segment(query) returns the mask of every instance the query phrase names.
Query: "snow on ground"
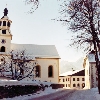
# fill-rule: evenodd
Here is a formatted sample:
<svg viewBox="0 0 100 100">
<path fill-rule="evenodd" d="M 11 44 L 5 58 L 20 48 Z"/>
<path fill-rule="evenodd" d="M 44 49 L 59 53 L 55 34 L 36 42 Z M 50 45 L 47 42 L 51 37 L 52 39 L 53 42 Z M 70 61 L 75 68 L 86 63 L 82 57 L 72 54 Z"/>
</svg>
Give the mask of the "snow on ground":
<svg viewBox="0 0 100 100">
<path fill-rule="evenodd" d="M 98 88 L 93 88 L 90 90 L 94 92 L 94 96 L 95 96 L 97 100 L 100 100 L 100 95 L 98 91 Z"/>
</svg>

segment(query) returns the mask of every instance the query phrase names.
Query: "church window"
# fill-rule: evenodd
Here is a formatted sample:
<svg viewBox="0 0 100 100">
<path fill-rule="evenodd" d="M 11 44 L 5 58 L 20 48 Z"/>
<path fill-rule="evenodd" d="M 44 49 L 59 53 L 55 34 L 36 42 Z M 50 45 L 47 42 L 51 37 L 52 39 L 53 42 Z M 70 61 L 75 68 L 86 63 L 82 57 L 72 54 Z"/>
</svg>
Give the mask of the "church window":
<svg viewBox="0 0 100 100">
<path fill-rule="evenodd" d="M 2 44 L 6 43 L 6 40 L 5 39 L 2 39 L 1 43 L 4 43 Z"/>
<path fill-rule="evenodd" d="M 2 34 L 6 34 L 6 30 L 2 30 Z"/>
<path fill-rule="evenodd" d="M 53 77 L 53 66 L 49 66 L 48 69 L 48 77 Z"/>
<path fill-rule="evenodd" d="M 4 61 L 4 59 L 1 59 L 1 61 Z"/>
<path fill-rule="evenodd" d="M 35 69 L 36 67 L 35 74 L 36 72 L 36 77 L 40 77 L 40 66 L 36 66 Z"/>
<path fill-rule="evenodd" d="M 3 45 L 1 48 L 1 52 L 5 52 L 5 47 Z"/>
<path fill-rule="evenodd" d="M 3 26 L 6 26 L 6 21 L 3 21 Z"/>
<path fill-rule="evenodd" d="M 2 25 L 2 21 L 0 21 L 0 27 Z"/>
<path fill-rule="evenodd" d="M 24 71 L 21 67 L 20 70 L 20 75 L 24 75 Z"/>
<path fill-rule="evenodd" d="M 8 20 L 7 26 L 10 27 L 10 22 Z"/>
</svg>

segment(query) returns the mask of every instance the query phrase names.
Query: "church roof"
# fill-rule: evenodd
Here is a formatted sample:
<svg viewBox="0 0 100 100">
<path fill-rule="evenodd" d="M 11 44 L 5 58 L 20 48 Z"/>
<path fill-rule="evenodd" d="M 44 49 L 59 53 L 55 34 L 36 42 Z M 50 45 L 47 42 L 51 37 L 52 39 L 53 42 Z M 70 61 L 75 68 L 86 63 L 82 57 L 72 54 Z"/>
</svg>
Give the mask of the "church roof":
<svg viewBox="0 0 100 100">
<path fill-rule="evenodd" d="M 20 51 L 25 50 L 26 54 L 30 55 L 34 57 L 45 58 L 60 58 L 60 57 L 55 46 L 56 45 L 42 45 L 28 44 L 16 44 L 12 43 L 11 46 L 11 50 Z"/>
</svg>

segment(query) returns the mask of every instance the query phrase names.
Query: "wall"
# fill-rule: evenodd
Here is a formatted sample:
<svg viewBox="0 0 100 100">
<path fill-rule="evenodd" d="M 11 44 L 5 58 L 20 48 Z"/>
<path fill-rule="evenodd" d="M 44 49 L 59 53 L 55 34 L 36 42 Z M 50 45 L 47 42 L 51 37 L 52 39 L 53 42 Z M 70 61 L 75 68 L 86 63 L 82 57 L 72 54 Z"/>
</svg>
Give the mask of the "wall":
<svg viewBox="0 0 100 100">
<path fill-rule="evenodd" d="M 85 79 L 85 76 L 71 76 L 71 88 L 77 88 L 75 87 L 82 89 L 82 87 L 83 89 L 82 84 L 85 84 L 85 80 L 83 82 L 82 79 L 83 77 Z M 74 84 L 77 86 L 73 87 L 73 85 Z M 75 78 L 75 81 L 73 81 L 73 78 Z M 77 78 L 79 78 L 79 81 L 77 81 Z M 80 86 L 78 86 L 79 83 Z"/>
<path fill-rule="evenodd" d="M 91 73 L 90 70 L 91 72 L 88 59 L 86 60 L 85 71 L 85 88 L 90 89 L 91 87 L 91 82 L 90 73 Z"/>
<path fill-rule="evenodd" d="M 59 83 L 62 84 L 64 84 L 64 87 L 68 89 L 70 89 L 70 76 L 61 77 L 60 75 L 59 79 Z"/>
<path fill-rule="evenodd" d="M 85 79 L 85 76 L 65 76 L 61 77 L 60 75 L 59 79 L 60 83 L 59 81 L 60 84 L 64 84 L 64 87 L 68 89 L 77 88 L 77 87 L 81 89 L 82 89 L 82 84 L 84 83 L 85 85 L 85 80 L 83 82 L 82 79 L 83 77 Z M 73 88 L 73 84 L 76 84 L 75 88 L 74 86 Z M 77 86 L 77 84 L 80 84 L 80 87 Z M 75 78 L 75 81 L 73 81 L 73 78 Z M 77 81 L 77 78 L 79 78 L 79 81 Z M 69 82 L 68 80 L 69 77 Z M 67 81 L 66 79 L 67 77 Z M 66 85 L 67 83 L 67 87 Z M 64 81 L 63 82 L 63 80 L 64 80 Z"/>
<path fill-rule="evenodd" d="M 38 66 L 39 64 L 41 67 L 41 75 L 40 79 L 39 77 L 34 79 L 37 79 L 35 80 L 46 81 L 56 83 L 58 83 L 59 79 L 59 59 L 53 59 L 39 58 L 41 59 L 37 59 Z M 53 77 L 48 77 L 48 68 L 51 64 L 53 67 Z"/>
</svg>

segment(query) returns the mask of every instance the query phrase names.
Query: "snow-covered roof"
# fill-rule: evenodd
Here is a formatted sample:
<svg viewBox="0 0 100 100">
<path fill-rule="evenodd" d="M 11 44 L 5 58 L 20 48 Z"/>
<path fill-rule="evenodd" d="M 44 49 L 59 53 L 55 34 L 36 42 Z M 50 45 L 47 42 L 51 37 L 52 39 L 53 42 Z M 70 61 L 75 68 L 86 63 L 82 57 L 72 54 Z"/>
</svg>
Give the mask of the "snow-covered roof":
<svg viewBox="0 0 100 100">
<path fill-rule="evenodd" d="M 42 45 L 28 44 L 16 44 L 12 43 L 11 46 L 11 50 L 20 51 L 25 50 L 26 54 L 27 54 L 34 57 L 47 58 L 60 58 L 60 57 L 56 49 L 55 45 Z"/>
<path fill-rule="evenodd" d="M 60 74 L 59 76 L 67 76 L 72 75 L 83 70 L 83 69 L 80 70 L 70 71 Z"/>
</svg>

